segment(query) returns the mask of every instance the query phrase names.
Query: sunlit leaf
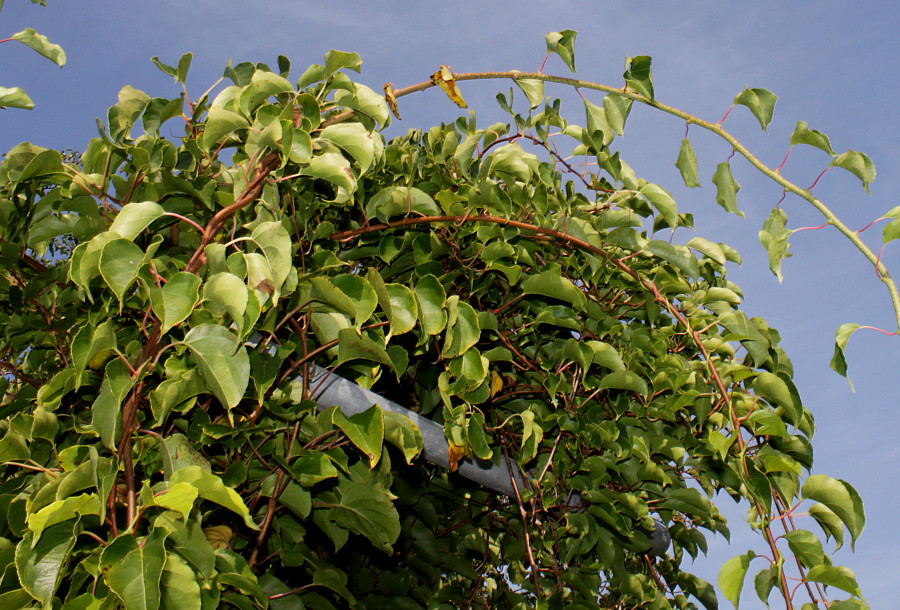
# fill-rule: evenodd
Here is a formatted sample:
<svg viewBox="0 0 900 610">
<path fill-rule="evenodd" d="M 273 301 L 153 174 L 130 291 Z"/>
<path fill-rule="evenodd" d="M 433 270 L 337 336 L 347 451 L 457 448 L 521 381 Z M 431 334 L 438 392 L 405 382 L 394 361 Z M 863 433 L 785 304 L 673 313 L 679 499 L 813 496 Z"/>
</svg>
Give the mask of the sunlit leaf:
<svg viewBox="0 0 900 610">
<path fill-rule="evenodd" d="M 756 556 L 752 550 L 746 554 L 737 556 L 730 559 L 723 564 L 719 573 L 718 584 L 724 596 L 733 604 L 736 609 L 739 608 L 740 597 L 745 577 L 752 559 Z"/>
<path fill-rule="evenodd" d="M 191 350 L 194 358 L 209 388 L 226 407 L 233 408 L 240 402 L 249 383 L 250 369 L 246 348 L 238 344 L 238 338 L 227 329 L 217 325 L 203 324 L 190 329 L 183 341 Z"/>
<path fill-rule="evenodd" d="M 790 142 L 791 146 L 798 144 L 806 144 L 820 149 L 833 156 L 835 153 L 830 144 L 829 138 L 824 134 L 816 130 L 808 130 L 808 124 L 804 121 L 799 121 L 790 137 Z"/>
<path fill-rule="evenodd" d="M 832 370 L 847 378 L 847 364 L 844 353 L 847 344 L 852 334 L 862 326 L 856 323 L 845 323 L 839 327 L 836 333 L 834 354 L 830 363 Z"/>
<path fill-rule="evenodd" d="M 679 171 L 686 187 L 691 188 L 696 188 L 701 186 L 699 181 L 697 161 L 689 139 L 685 138 L 682 141 L 678 157 L 675 164 Z"/>
<path fill-rule="evenodd" d="M 58 45 L 50 42 L 47 37 L 38 33 L 33 28 L 28 28 L 12 35 L 10 38 L 27 46 L 55 63 L 61 67 L 65 65 L 66 61 L 66 52 Z"/>
<path fill-rule="evenodd" d="M 627 87 L 647 98 L 653 101 L 654 97 L 654 91 L 652 81 L 652 71 L 651 66 L 652 60 L 650 56 L 636 56 L 634 57 L 626 57 L 626 70 L 623 76 L 626 82 Z"/>
<path fill-rule="evenodd" d="M 866 520 L 862 500 L 854 488 L 847 482 L 824 475 L 811 475 L 804 484 L 801 491 L 804 498 L 816 501 L 824 505 L 837 515 L 846 526 L 851 535 L 851 547 L 854 546 L 865 525 Z"/>
<path fill-rule="evenodd" d="M 777 96 L 766 89 L 745 87 L 743 91 L 735 97 L 734 104 L 747 106 L 759 122 L 765 132 L 772 119 L 775 105 L 777 101 Z"/>
<path fill-rule="evenodd" d="M 558 55 L 572 72 L 575 72 L 574 47 L 574 42 L 578 32 L 571 30 L 564 30 L 560 32 L 550 32 L 545 36 L 548 53 L 554 53 Z"/>
<path fill-rule="evenodd" d="M 873 162 L 866 154 L 857 151 L 849 150 L 832 159 L 831 165 L 845 169 L 859 178 L 866 192 L 869 193 L 869 184 L 876 179 L 876 170 Z"/>
<path fill-rule="evenodd" d="M 712 179 L 717 188 L 716 202 L 727 211 L 743 217 L 745 215 L 737 207 L 736 195 L 740 188 L 740 186 L 732 175 L 730 164 L 726 162 L 718 164 L 715 174 Z"/>
<path fill-rule="evenodd" d="M 765 222 L 762 229 L 759 233 L 759 240 L 768 253 L 769 266 L 780 282 L 783 281 L 781 266 L 784 259 L 792 256 L 788 239 L 793 232 L 785 227 L 787 220 L 787 215 L 782 208 L 774 208 Z"/>
<path fill-rule="evenodd" d="M 34 103 L 26 93 L 21 88 L 17 87 L 8 88 L 4 87 L 0 87 L 0 108 L 6 108 L 33 109 Z"/>
</svg>

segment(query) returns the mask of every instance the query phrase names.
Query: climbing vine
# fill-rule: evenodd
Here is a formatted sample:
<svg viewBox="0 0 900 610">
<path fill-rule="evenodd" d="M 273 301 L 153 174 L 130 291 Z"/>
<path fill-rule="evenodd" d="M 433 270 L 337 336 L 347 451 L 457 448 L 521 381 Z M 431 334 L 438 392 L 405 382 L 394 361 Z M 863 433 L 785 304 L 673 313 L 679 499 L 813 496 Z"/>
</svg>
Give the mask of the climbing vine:
<svg viewBox="0 0 900 610">
<path fill-rule="evenodd" d="M 378 92 L 349 78 L 362 64 L 357 54 L 335 51 L 291 81 L 291 62 L 228 65 L 221 83 L 192 98 L 186 83 L 192 56 L 157 66 L 185 89 L 181 97 L 160 99 L 126 85 L 103 126 L 77 160 L 26 142 L 10 151 L 0 167 L 2 432 L 0 440 L 0 605 L 81 608 L 516 607 L 715 608 L 714 588 L 687 570 L 711 534 L 729 529 L 713 500 L 718 492 L 746 501 L 762 546 L 724 564 L 718 586 L 736 606 L 748 572 L 760 600 L 795 607 L 865 608 L 853 572 L 833 564 L 821 540 L 854 543 L 865 523 L 862 502 L 850 483 L 812 473 L 813 415 L 802 405 L 777 331 L 741 309 L 742 294 L 725 272 L 741 256 L 726 244 L 699 235 L 678 243 L 693 224 L 665 188 L 642 179 L 613 148 L 634 103 L 645 104 L 718 136 L 787 192 L 809 201 L 875 265 L 897 307 L 897 288 L 878 258 L 817 198 L 764 165 L 723 128 L 656 101 L 649 56 L 629 57 L 622 87 L 536 73 L 457 73 L 443 65 L 421 84 Z M 475 79 L 511 79 L 522 93 L 497 96 L 511 122 L 480 127 L 474 114 L 386 141 L 380 133 L 400 112 L 400 98 L 435 87 L 465 107 L 459 83 Z M 378 405 L 356 413 L 322 398 L 319 370 L 413 410 L 409 417 Z M 814 145 L 867 186 L 875 169 L 862 152 L 834 153 L 825 135 L 800 123 L 790 145 Z M 776 206 L 760 235 L 776 275 L 788 250 L 787 214 Z M 462 464 L 514 465 L 507 494 L 460 476 Z M 562 115 L 559 100 L 545 95 L 544 83 L 565 84 L 584 100 L 584 126 Z M 417 417 L 437 422 L 447 443 L 446 469 L 424 460 L 427 444 Z M 734 99 L 767 127 L 776 97 L 765 89 L 746 89 Z M 715 170 L 716 202 L 737 214 L 737 184 L 726 159 Z M 574 31 L 548 34 L 547 49 L 574 71 Z M 686 185 L 699 186 L 697 163 L 687 136 L 676 161 Z M 856 325 L 839 329 L 834 367 L 846 374 L 842 349 Z M 161 136 L 177 120 L 185 126 L 181 139 Z"/>
</svg>

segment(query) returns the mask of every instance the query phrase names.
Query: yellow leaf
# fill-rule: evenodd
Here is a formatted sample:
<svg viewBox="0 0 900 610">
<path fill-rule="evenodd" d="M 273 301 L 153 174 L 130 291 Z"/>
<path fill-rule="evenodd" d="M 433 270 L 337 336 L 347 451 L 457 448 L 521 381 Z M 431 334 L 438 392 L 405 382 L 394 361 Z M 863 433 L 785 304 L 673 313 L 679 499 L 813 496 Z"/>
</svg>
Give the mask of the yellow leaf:
<svg viewBox="0 0 900 610">
<path fill-rule="evenodd" d="M 233 532 L 228 526 L 213 526 L 211 527 L 203 528 L 204 534 L 211 547 L 215 550 L 218 549 L 225 549 L 229 548 L 231 539 L 233 538 Z"/>
<path fill-rule="evenodd" d="M 495 371 L 491 371 L 490 394 L 491 397 L 495 396 L 503 387 L 504 383 L 503 378 Z"/>
<path fill-rule="evenodd" d="M 451 69 L 445 65 L 441 65 L 440 69 L 432 75 L 432 81 L 442 89 L 447 94 L 449 98 L 461 108 L 467 108 L 467 104 L 463 99 L 456 85 L 455 78 Z"/>
<path fill-rule="evenodd" d="M 394 91 L 393 83 L 385 83 L 384 86 L 385 97 L 389 107 L 393 115 L 399 120 L 401 120 Z"/>
<path fill-rule="evenodd" d="M 467 445 L 458 445 L 451 442 L 448 447 L 449 470 L 454 473 L 458 468 L 458 462 L 463 459 L 469 456 L 470 450 Z"/>
</svg>

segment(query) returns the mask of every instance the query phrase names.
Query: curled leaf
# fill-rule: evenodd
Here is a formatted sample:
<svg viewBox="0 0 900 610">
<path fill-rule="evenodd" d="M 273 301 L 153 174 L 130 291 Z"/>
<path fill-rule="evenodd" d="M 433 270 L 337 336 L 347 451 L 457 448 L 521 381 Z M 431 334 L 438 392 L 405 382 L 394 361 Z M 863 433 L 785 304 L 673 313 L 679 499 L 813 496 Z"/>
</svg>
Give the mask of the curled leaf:
<svg viewBox="0 0 900 610">
<path fill-rule="evenodd" d="M 383 89 L 384 87 L 385 97 L 388 104 L 389 108 L 394 116 L 399 120 L 401 119 L 399 112 L 397 103 L 396 98 L 394 92 L 394 88 L 393 83 L 388 82 L 384 84 Z"/>
<path fill-rule="evenodd" d="M 467 104 L 463 99 L 457 87 L 454 75 L 451 69 L 445 65 L 441 65 L 439 70 L 434 73 L 431 77 L 432 81 L 442 89 L 448 96 L 451 100 L 461 108 L 468 108 Z"/>
</svg>

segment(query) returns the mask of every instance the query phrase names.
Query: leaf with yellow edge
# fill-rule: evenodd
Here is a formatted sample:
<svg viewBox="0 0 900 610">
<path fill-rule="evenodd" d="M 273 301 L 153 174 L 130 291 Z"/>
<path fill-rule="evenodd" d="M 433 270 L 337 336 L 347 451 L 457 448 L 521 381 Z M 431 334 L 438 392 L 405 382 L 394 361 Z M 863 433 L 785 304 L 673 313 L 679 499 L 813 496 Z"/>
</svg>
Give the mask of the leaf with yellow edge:
<svg viewBox="0 0 900 610">
<path fill-rule="evenodd" d="M 467 104 L 463 99 L 457 87 L 454 75 L 451 69 L 445 65 L 441 65 L 439 70 L 434 73 L 431 77 L 432 81 L 442 89 L 447 94 L 449 98 L 461 108 L 468 108 Z"/>
</svg>

